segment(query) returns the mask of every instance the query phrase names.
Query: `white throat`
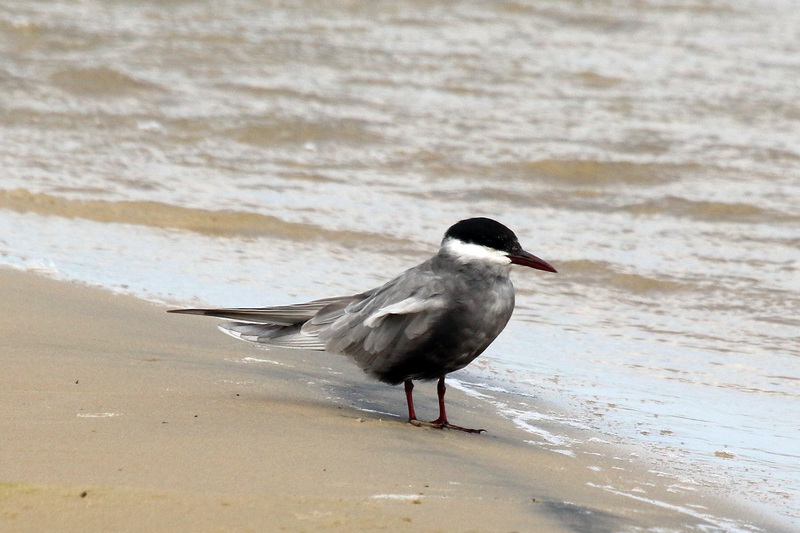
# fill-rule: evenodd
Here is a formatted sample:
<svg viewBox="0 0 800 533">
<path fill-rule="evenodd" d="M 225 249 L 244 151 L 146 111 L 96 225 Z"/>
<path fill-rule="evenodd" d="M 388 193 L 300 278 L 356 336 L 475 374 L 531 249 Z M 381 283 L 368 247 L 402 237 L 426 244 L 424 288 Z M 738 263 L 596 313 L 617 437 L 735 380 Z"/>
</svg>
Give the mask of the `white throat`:
<svg viewBox="0 0 800 533">
<path fill-rule="evenodd" d="M 481 245 L 466 242 L 453 238 L 447 238 L 442 245 L 442 249 L 458 261 L 464 263 L 481 263 L 490 265 L 507 266 L 511 265 L 511 260 L 505 252 Z"/>
</svg>

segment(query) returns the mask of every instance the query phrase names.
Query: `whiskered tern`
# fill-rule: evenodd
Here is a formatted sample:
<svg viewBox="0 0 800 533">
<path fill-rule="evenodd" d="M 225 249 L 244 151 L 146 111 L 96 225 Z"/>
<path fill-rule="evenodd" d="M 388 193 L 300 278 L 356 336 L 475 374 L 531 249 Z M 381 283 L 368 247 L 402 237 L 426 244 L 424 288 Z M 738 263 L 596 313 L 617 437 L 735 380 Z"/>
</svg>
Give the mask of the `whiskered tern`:
<svg viewBox="0 0 800 533">
<path fill-rule="evenodd" d="M 545 261 L 524 250 L 513 232 L 501 223 L 487 218 L 471 218 L 460 221 L 447 230 L 437 254 L 381 286 L 357 295 L 327 298 L 299 304 L 259 308 L 182 309 L 168 312 L 213 316 L 230 320 L 219 325 L 222 331 L 237 338 L 259 344 L 314 350 L 346 355 L 369 375 L 393 386 L 404 382 L 410 424 L 478 433 L 484 430 L 471 429 L 449 424 L 445 409 L 445 376 L 468 365 L 483 352 L 505 327 L 511 316 L 515 302 L 514 289 L 509 277 L 510 266 L 514 264 L 555 273 L 556 269 Z M 413 380 L 438 380 L 439 418 L 429 423 L 418 421 L 413 404 Z"/>
</svg>

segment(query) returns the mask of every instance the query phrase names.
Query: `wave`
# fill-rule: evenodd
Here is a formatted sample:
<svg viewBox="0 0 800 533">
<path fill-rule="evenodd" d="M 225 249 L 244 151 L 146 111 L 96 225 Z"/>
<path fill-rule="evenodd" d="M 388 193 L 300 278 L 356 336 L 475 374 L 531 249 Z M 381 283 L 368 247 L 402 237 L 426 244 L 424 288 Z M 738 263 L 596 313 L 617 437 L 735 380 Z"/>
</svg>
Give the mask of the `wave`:
<svg viewBox="0 0 800 533">
<path fill-rule="evenodd" d="M 652 278 L 638 274 L 625 273 L 619 272 L 613 268 L 611 264 L 603 261 L 582 260 L 560 261 L 559 266 L 560 272 L 569 273 L 570 278 L 581 285 L 612 288 L 630 293 L 638 294 L 658 292 L 675 292 L 692 289 L 691 285 L 677 281 Z"/>
<path fill-rule="evenodd" d="M 135 79 L 128 75 L 108 67 L 101 66 L 92 68 L 70 68 L 57 72 L 51 76 L 51 81 L 57 86 L 74 94 L 119 96 L 144 91 L 164 91 L 162 87 L 153 83 Z"/>
<path fill-rule="evenodd" d="M 780 223 L 800 221 L 800 216 L 791 215 L 777 210 L 764 208 L 752 204 L 693 200 L 672 196 L 668 196 L 661 198 L 626 206 L 622 209 L 636 215 L 663 214 L 680 217 L 686 217 L 698 220 L 717 222 L 739 222 L 743 223 L 762 222 Z"/>
<path fill-rule="evenodd" d="M 227 130 L 225 134 L 236 141 L 257 146 L 270 147 L 278 143 L 295 143 L 300 144 L 333 142 L 358 146 L 379 142 L 384 139 L 377 133 L 371 130 L 368 123 L 356 120 L 344 119 L 330 119 L 315 121 L 310 121 L 295 117 L 280 118 L 266 117 L 260 121 L 253 122 Z"/>
<path fill-rule="evenodd" d="M 677 179 L 680 175 L 681 171 L 685 171 L 685 165 L 656 164 L 641 164 L 632 162 L 579 160 L 545 160 L 528 161 L 502 164 L 498 168 L 500 172 L 504 171 L 511 176 L 520 179 L 532 179 L 554 181 L 564 185 L 580 186 L 595 185 L 616 185 L 620 184 L 643 185 L 667 182 Z"/>
<path fill-rule="evenodd" d="M 23 189 L 0 190 L 0 208 L 18 212 L 67 218 L 77 218 L 104 223 L 117 223 L 183 230 L 213 236 L 266 237 L 289 239 L 295 241 L 323 240 L 344 246 L 380 248 L 391 250 L 408 250 L 418 247 L 412 242 L 376 234 L 348 231 L 331 230 L 310 224 L 285 221 L 273 216 L 256 213 L 227 210 L 210 210 L 181 207 L 153 201 L 127 201 L 75 200 L 42 193 L 36 193 Z"/>
</svg>

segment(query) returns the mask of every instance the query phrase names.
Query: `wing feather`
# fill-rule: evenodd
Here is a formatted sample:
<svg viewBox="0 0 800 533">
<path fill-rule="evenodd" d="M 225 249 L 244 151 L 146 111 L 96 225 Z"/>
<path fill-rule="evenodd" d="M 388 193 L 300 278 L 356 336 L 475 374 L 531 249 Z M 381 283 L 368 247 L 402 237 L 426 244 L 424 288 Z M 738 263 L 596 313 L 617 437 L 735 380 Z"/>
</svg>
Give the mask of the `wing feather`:
<svg viewBox="0 0 800 533">
<path fill-rule="evenodd" d="M 225 322 L 218 326 L 221 331 L 238 339 L 258 344 L 283 347 L 316 350 L 324 350 L 325 346 L 317 337 L 304 334 L 297 326 L 289 328 L 282 326 L 232 322 Z"/>
<path fill-rule="evenodd" d="M 376 375 L 398 363 L 404 355 L 426 342 L 434 324 L 440 319 L 449 306 L 451 295 L 440 277 L 432 271 L 426 262 L 381 287 L 364 294 L 364 299 L 344 307 L 341 316 L 319 331 L 319 337 L 329 352 L 345 354 L 352 359 L 364 370 Z"/>
<path fill-rule="evenodd" d="M 240 322 L 289 326 L 310 320 L 322 309 L 330 305 L 349 303 L 353 297 L 339 297 L 327 298 L 299 304 L 258 308 L 233 308 L 199 309 L 187 309 L 169 310 L 170 313 L 189 314 L 209 316 L 234 320 Z"/>
<path fill-rule="evenodd" d="M 381 287 L 357 295 L 322 299 L 294 305 L 257 308 L 185 309 L 172 312 L 220 317 L 231 320 L 220 325 L 222 331 L 237 338 L 259 344 L 327 351 L 346 355 L 367 372 L 382 379 L 393 369 L 403 365 L 408 354 L 416 352 L 429 341 L 431 333 L 458 296 L 458 292 L 433 270 L 430 260 L 407 271 Z"/>
</svg>

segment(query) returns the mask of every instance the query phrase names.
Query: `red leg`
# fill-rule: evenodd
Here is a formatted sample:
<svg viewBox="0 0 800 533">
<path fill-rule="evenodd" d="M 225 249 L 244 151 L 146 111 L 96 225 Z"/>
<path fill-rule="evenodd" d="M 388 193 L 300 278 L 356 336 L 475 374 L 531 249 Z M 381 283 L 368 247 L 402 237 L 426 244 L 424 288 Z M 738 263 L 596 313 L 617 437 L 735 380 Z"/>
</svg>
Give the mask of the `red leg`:
<svg viewBox="0 0 800 533">
<path fill-rule="evenodd" d="M 414 386 L 411 379 L 407 379 L 404 383 L 408 409 L 409 422 L 415 425 L 418 425 L 413 403 L 413 395 L 412 393 Z"/>
<path fill-rule="evenodd" d="M 446 413 L 444 398 L 446 390 L 445 381 L 444 375 L 439 380 L 437 384 L 437 391 L 439 406 L 439 417 L 435 420 L 430 423 L 432 424 L 447 425 L 448 423 Z"/>
<path fill-rule="evenodd" d="M 440 429 L 450 429 L 462 431 L 470 433 L 480 433 L 486 431 L 483 429 L 472 429 L 450 424 L 447 419 L 444 400 L 446 389 L 444 375 L 439 380 L 437 386 L 437 390 L 439 405 L 439 417 L 430 423 L 432 427 Z"/>
</svg>

